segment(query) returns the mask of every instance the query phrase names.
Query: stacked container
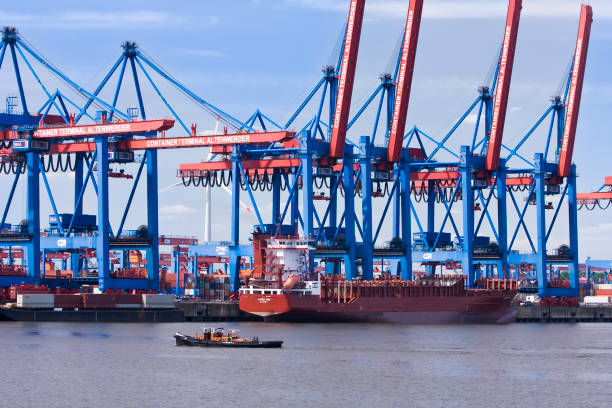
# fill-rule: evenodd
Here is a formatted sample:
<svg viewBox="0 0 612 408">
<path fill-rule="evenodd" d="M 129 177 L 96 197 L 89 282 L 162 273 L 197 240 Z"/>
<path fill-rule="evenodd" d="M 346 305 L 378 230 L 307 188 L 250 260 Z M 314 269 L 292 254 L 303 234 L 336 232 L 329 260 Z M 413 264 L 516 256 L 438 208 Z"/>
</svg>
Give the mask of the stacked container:
<svg viewBox="0 0 612 408">
<path fill-rule="evenodd" d="M 595 287 L 594 294 L 597 296 L 612 296 L 612 284 L 596 284 Z"/>
<path fill-rule="evenodd" d="M 42 309 L 46 308 L 77 309 L 127 309 L 131 308 L 136 309 L 144 308 L 153 309 L 174 309 L 175 295 L 147 294 L 98 293 L 77 293 L 73 294 L 69 293 L 46 294 L 33 293 L 35 294 L 17 294 L 17 307 Z"/>
<path fill-rule="evenodd" d="M 27 285 L 11 286 L 9 292 L 9 296 L 11 300 L 16 300 L 19 294 L 48 294 L 49 290 L 47 286 L 40 286 L 29 284 L 25 284 Z"/>
<path fill-rule="evenodd" d="M 221 274 L 215 274 L 213 275 L 200 275 L 199 292 L 200 297 L 206 301 L 225 301 L 229 299 L 230 295 L 230 279 L 229 275 Z"/>
</svg>

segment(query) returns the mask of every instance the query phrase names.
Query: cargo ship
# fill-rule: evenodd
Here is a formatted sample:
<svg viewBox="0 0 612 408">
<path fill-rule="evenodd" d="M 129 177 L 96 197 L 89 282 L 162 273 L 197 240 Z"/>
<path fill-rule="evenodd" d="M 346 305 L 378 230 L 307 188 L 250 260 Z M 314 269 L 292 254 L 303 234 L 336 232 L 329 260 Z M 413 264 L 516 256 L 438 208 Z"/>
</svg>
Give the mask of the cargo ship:
<svg viewBox="0 0 612 408">
<path fill-rule="evenodd" d="M 16 302 L 8 303 L 0 308 L 0 321 L 69 321 L 92 322 L 175 322 L 184 321 L 184 312 L 175 308 L 175 295 L 150 294 L 100 293 L 52 293 L 45 287 L 36 287 L 38 288 L 21 289 L 20 293 L 16 294 Z"/>
<path fill-rule="evenodd" d="M 413 280 L 386 279 L 369 281 L 357 280 L 346 281 L 341 275 L 330 275 L 316 272 L 309 265 L 309 242 L 295 237 L 280 238 L 262 234 L 253 234 L 254 256 L 254 269 L 246 284 L 239 292 L 239 305 L 241 310 L 262 317 L 267 321 L 336 322 L 371 322 L 423 324 L 470 323 L 510 323 L 516 319 L 516 311 L 511 308 L 511 304 L 518 291 L 517 281 L 512 280 L 481 280 L 482 288 L 466 288 L 466 277 L 459 275 L 421 275 Z"/>
</svg>

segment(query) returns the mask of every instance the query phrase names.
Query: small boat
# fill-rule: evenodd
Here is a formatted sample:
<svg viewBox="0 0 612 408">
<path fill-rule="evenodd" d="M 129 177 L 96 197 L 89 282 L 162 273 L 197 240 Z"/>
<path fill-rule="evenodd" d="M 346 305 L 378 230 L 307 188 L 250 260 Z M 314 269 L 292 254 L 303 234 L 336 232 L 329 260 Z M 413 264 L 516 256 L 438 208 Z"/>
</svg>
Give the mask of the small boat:
<svg viewBox="0 0 612 408">
<path fill-rule="evenodd" d="M 223 328 L 211 329 L 213 328 L 207 328 L 193 336 L 189 336 L 178 332 L 174 335 L 177 347 L 178 346 L 222 347 L 251 348 L 281 348 L 283 341 L 260 341 L 257 336 L 250 339 L 238 337 L 237 331 L 233 330 L 225 332 Z"/>
</svg>

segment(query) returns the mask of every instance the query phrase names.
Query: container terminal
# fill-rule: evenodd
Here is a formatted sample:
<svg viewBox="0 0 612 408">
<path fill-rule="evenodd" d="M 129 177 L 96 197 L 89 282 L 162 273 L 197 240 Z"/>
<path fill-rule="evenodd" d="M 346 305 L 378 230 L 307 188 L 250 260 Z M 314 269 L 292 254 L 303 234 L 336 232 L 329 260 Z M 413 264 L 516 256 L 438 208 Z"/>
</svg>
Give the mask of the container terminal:
<svg viewBox="0 0 612 408">
<path fill-rule="evenodd" d="M 121 43 L 121 52 L 96 89 L 80 86 L 32 46 L 15 27 L 3 27 L 0 45 L 0 69 L 5 63 L 19 96 L 6 97 L 6 112 L 0 115 L 0 173 L 11 180 L 11 188 L 3 196 L 0 226 L 0 293 L 3 318 L 21 320 L 172 321 L 184 319 L 253 319 L 239 309 L 240 287 L 259 278 L 253 239 L 240 235 L 240 208 L 247 205 L 257 218 L 252 231 L 271 237 L 301 237 L 307 241 L 307 269 L 327 278 L 359 283 L 360 287 L 393 286 L 393 282 L 440 282 L 451 276 L 466 291 L 508 289 L 517 292 L 514 302 L 518 321 L 610 320 L 612 290 L 611 261 L 589 260 L 579 265 L 578 210 L 605 208 L 612 202 L 612 176 L 594 193 L 577 193 L 577 164 L 572 161 L 594 11 L 584 3 L 577 11 L 576 44 L 566 50 L 572 61 L 555 96 L 542 103 L 542 113 L 514 145 L 504 141 L 504 130 L 523 1 L 509 0 L 505 25 L 499 29 L 500 45 L 490 83 L 475 84 L 473 100 L 446 134 L 434 137 L 417 125 L 406 122 L 425 0 L 408 0 L 402 39 L 393 63 L 364 102 L 352 100 L 356 71 L 366 0 L 350 0 L 336 63 L 324 66 L 312 89 L 285 123 L 271 118 L 258 108 L 245 120 L 237 119 L 175 78 L 131 40 Z M 164 235 L 159 230 L 158 159 L 168 149 L 201 149 L 209 154 L 203 162 L 179 164 L 176 175 L 183 188 L 204 189 L 206 198 L 205 240 Z M 215 132 L 198 132 L 198 125 L 188 123 L 161 90 L 169 84 L 218 120 Z M 231 196 L 230 240 L 219 242 L 211 239 L 211 190 L 226 190 Z M 48 174 L 63 173 L 74 187 L 74 200 L 71 208 L 58 208 Z M 133 200 L 141 183 L 145 185 L 147 223 L 129 231 Z M 8 218 L 17 186 L 24 184 L 27 218 L 15 221 Z M 172 118 L 151 117 L 143 87 L 149 85 Z M 124 200 L 110 199 L 109 179 L 120 179 L 132 187 Z M 139 105 L 121 110 L 118 97 L 129 82 Z M 370 135 L 356 134 L 350 128 L 365 118 L 366 111 L 375 114 Z M 60 80 L 65 88 L 51 92 L 38 73 L 43 70 Z M 85 191 L 95 191 L 96 214 L 84 214 Z M 125 204 L 119 225 L 111 225 L 108 208 Z M 26 76 L 38 84 L 45 103 L 32 106 L 41 97 L 24 85 Z M 41 216 L 41 198 L 48 199 L 54 212 L 47 218 Z M 471 138 L 454 149 L 460 129 L 468 128 Z M 553 248 L 547 244 L 552 231 L 567 243 Z M 105 88 L 114 95 L 112 100 L 101 99 Z M 526 142 L 539 147 L 536 151 L 526 149 Z"/>
</svg>

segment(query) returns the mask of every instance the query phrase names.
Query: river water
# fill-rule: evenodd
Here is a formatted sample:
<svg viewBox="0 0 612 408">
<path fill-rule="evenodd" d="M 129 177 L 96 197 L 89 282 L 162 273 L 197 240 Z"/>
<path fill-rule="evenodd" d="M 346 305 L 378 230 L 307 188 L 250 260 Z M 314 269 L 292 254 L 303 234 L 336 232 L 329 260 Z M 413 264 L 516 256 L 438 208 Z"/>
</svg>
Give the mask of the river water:
<svg viewBox="0 0 612 408">
<path fill-rule="evenodd" d="M 0 383 L 0 407 L 303 407 L 612 407 L 612 324 L 545 324 L 414 326 L 401 325 L 225 323 L 226 328 L 239 329 L 242 336 L 258 335 L 262 340 L 284 339 L 284 348 L 243 350 L 176 347 L 172 336 L 176 330 L 192 335 L 203 324 L 189 323 L 142 324 L 57 323 L 0 323 L 0 344 L 3 368 Z"/>
</svg>

